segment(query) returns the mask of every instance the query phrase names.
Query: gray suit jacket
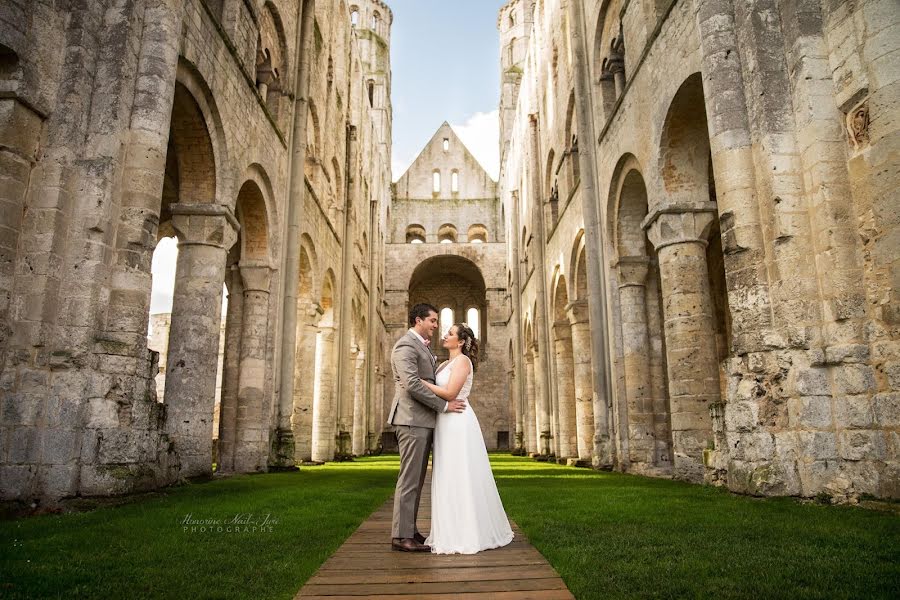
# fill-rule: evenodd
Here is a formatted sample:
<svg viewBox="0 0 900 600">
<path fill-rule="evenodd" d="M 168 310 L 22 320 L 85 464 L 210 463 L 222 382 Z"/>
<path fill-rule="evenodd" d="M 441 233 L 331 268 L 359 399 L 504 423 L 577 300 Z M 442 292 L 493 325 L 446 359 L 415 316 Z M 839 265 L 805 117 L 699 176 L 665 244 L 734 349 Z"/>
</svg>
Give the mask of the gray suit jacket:
<svg viewBox="0 0 900 600">
<path fill-rule="evenodd" d="M 388 424 L 435 428 L 436 413 L 445 411 L 446 401 L 433 394 L 423 383 L 422 379 L 434 384 L 435 371 L 430 351 L 413 333 L 408 331 L 393 347 L 391 358 L 392 369 L 395 382 L 395 395 L 388 419 Z"/>
</svg>

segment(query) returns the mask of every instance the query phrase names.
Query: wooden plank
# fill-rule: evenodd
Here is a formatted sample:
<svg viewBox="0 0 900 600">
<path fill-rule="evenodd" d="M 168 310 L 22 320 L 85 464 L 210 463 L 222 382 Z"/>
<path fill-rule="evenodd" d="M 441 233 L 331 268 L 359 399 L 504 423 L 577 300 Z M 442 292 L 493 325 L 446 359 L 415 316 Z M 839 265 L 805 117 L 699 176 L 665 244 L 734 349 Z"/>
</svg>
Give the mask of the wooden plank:
<svg viewBox="0 0 900 600">
<path fill-rule="evenodd" d="M 396 600 L 400 599 L 409 600 L 413 597 L 417 600 L 574 600 L 574 596 L 567 590 L 543 590 L 539 591 L 528 591 L 468 593 L 460 594 L 455 593 L 441 594 L 413 594 L 409 595 L 400 593 L 396 594 L 366 596 L 371 600 Z M 347 595 L 333 596 L 309 596 L 303 595 L 302 598 L 309 600 L 359 600 L 360 596 Z"/>
<path fill-rule="evenodd" d="M 514 523 L 510 523 L 515 534 L 514 541 L 504 547 L 485 551 L 472 555 L 442 555 L 427 553 L 411 553 L 392 551 L 390 541 L 393 500 L 389 499 L 369 517 L 321 567 L 298 593 L 297 598 L 358 600 L 363 597 L 375 600 L 447 600 L 454 598 L 469 600 L 569 600 L 573 597 L 555 570 L 531 544 Z M 430 493 L 423 495 L 417 526 L 424 534 L 430 525 Z M 430 472 L 425 487 L 430 492 Z"/>
<path fill-rule="evenodd" d="M 403 585 L 402 593 L 419 595 L 432 594 L 459 593 L 557 590 L 565 589 L 565 584 L 557 577 L 536 579 L 508 579 L 504 580 L 410 583 Z M 378 584 L 367 583 L 362 585 L 356 584 L 307 584 L 306 593 L 314 595 L 327 596 L 347 595 L 360 596 L 388 595 L 396 594 L 398 587 L 396 583 Z"/>
<path fill-rule="evenodd" d="M 397 569 L 381 572 L 365 572 L 361 573 L 338 571 L 320 571 L 309 580 L 308 584 L 345 584 L 416 583 L 466 581 L 488 581 L 492 580 L 546 578 L 558 576 L 550 565 L 530 565 L 523 567 L 477 567 L 445 569 L 441 568 L 431 569 L 417 569 L 411 570 Z"/>
</svg>

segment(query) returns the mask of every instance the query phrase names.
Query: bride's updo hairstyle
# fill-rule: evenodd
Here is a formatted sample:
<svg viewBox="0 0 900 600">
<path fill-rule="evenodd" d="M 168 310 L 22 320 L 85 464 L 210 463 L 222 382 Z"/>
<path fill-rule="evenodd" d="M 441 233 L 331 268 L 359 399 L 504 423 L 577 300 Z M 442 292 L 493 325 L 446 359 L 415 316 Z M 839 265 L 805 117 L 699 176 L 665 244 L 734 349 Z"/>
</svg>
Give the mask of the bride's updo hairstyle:
<svg viewBox="0 0 900 600">
<path fill-rule="evenodd" d="M 455 325 L 457 329 L 457 337 L 461 345 L 461 351 L 471 360 L 473 367 L 473 372 L 477 370 L 479 347 L 478 342 L 472 329 L 466 324 L 460 323 Z"/>
</svg>

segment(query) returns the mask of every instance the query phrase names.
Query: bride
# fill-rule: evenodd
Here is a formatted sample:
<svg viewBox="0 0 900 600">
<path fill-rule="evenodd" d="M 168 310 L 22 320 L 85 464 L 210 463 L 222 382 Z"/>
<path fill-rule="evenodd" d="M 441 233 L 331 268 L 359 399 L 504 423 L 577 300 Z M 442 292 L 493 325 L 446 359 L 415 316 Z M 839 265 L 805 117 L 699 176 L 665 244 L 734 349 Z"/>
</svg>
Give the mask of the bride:
<svg viewBox="0 0 900 600">
<path fill-rule="evenodd" d="M 439 412 L 434 432 L 431 525 L 430 533 L 425 542 L 436 554 L 473 554 L 483 550 L 505 546 L 513 540 L 513 534 L 496 487 L 479 423 L 470 405 L 461 413 Z M 443 347 L 449 350 L 450 359 L 441 365 L 436 376 L 436 386 L 423 381 L 436 395 L 447 400 L 458 399 L 467 400 L 471 389 L 478 352 L 478 343 L 472 330 L 465 324 L 452 325 L 442 341 Z"/>
</svg>

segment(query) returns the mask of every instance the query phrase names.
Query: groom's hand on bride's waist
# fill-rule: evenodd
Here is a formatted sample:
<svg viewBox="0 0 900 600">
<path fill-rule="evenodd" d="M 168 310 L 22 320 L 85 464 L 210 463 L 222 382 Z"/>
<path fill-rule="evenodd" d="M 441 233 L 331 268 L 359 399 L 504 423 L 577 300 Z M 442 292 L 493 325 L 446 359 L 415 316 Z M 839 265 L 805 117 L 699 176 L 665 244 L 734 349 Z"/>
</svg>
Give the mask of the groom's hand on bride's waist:
<svg viewBox="0 0 900 600">
<path fill-rule="evenodd" d="M 448 402 L 447 412 L 453 412 L 460 413 L 465 411 L 466 405 L 466 401 L 464 400 L 456 399 Z"/>
</svg>

